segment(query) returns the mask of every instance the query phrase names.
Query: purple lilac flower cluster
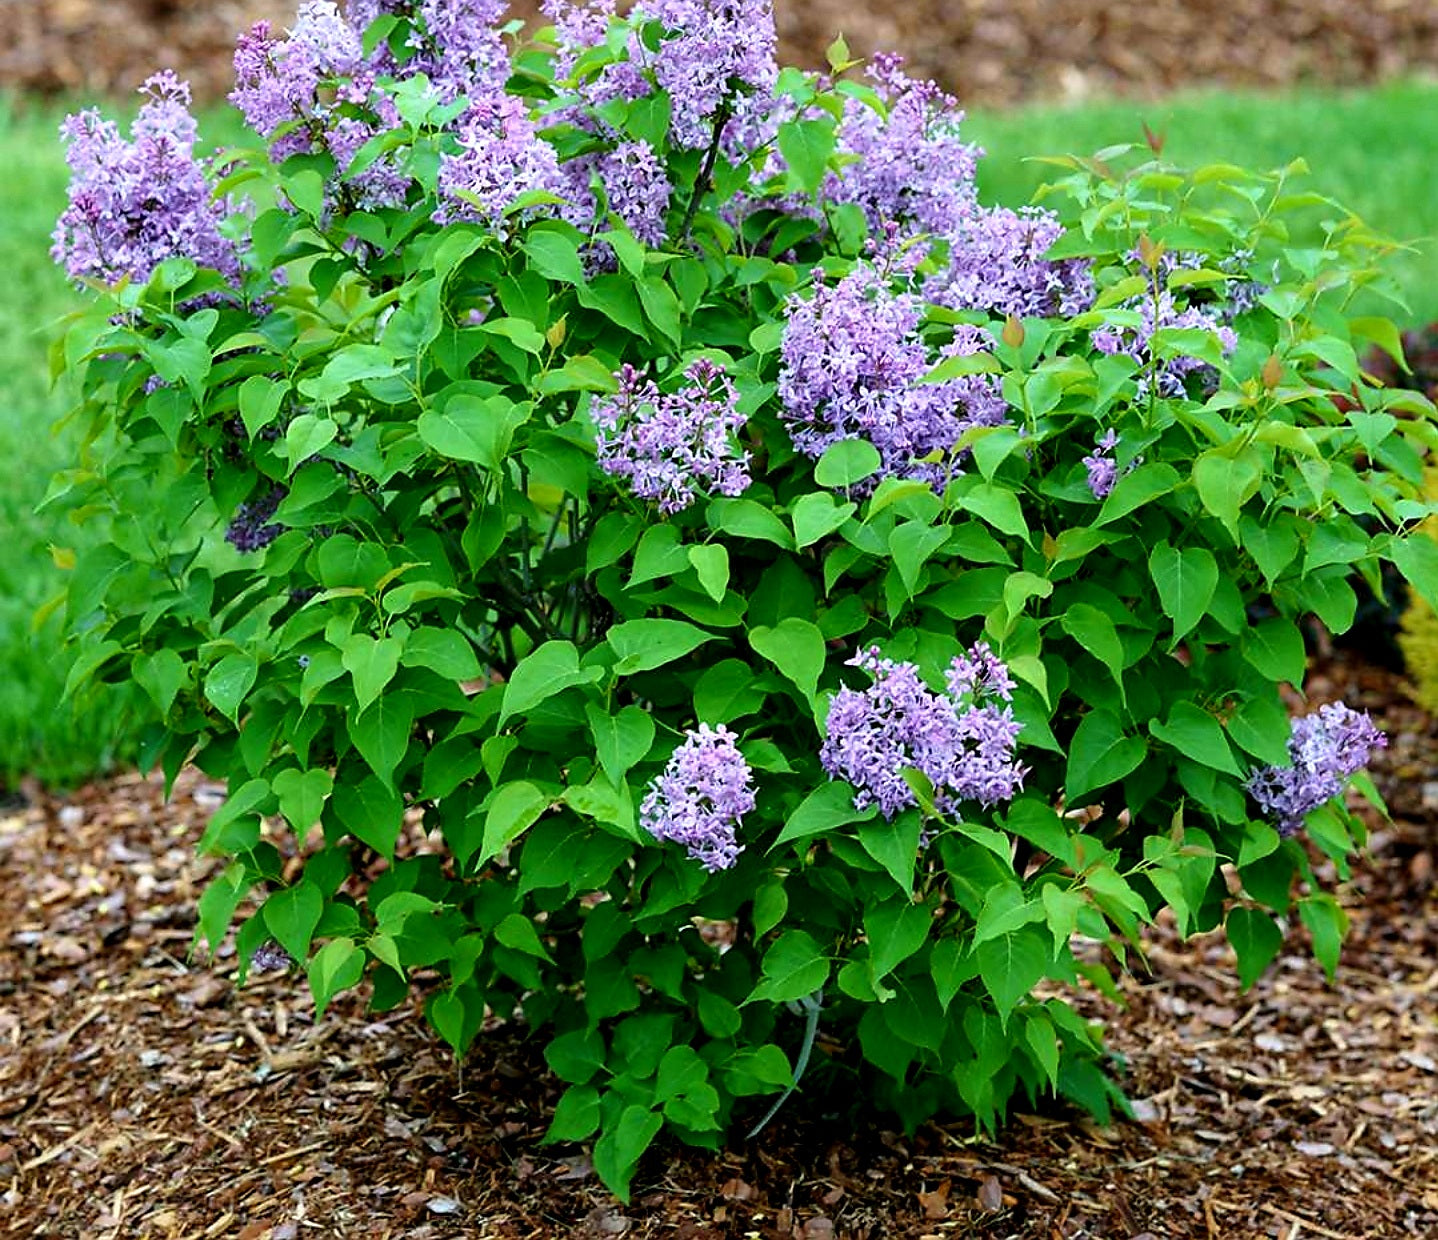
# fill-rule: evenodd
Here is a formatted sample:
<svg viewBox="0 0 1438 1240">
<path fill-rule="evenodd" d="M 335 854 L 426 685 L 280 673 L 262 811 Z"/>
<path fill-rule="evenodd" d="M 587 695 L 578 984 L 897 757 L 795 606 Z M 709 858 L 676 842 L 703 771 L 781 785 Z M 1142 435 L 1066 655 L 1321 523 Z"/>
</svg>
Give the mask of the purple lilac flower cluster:
<svg viewBox="0 0 1438 1240">
<path fill-rule="evenodd" d="M 1374 725 L 1368 713 L 1355 711 L 1341 702 L 1322 706 L 1317 713 L 1293 720 L 1288 748 L 1291 765 L 1266 767 L 1252 774 L 1246 788 L 1263 809 L 1275 818 L 1278 832 L 1286 838 L 1300 830 L 1306 815 L 1340 794 L 1348 778 L 1367 764 L 1373 751 L 1387 746 L 1387 737 Z"/>
<path fill-rule="evenodd" d="M 750 485 L 748 452 L 736 448 L 733 437 L 745 423 L 732 382 L 718 365 L 701 357 L 684 372 L 689 385 L 673 393 L 662 393 L 655 382 L 626 364 L 616 376 L 620 388 L 615 396 L 596 400 L 591 411 L 597 430 L 598 465 L 609 475 L 627 480 L 635 496 L 656 502 L 665 515 L 682 511 L 708 490 L 735 497 Z"/>
<path fill-rule="evenodd" d="M 783 419 L 798 450 L 816 459 L 837 441 L 860 438 L 879 449 L 883 475 L 924 480 L 941 489 L 959 468 L 953 448 L 970 427 L 1000 425 L 1007 412 L 998 383 L 990 376 L 966 376 L 935 385 L 920 382 L 931 367 L 929 352 L 919 332 L 923 303 L 917 295 L 894 292 L 880 271 L 866 264 L 831 286 L 820 283 L 811 298 L 792 298 L 781 348 L 781 367 L 778 386 Z M 961 325 L 943 356 L 970 355 L 981 351 L 988 341 L 980 329 Z"/>
<path fill-rule="evenodd" d="M 365 62 L 360 36 L 332 2 L 311 0 L 301 6 L 293 29 L 283 39 L 274 35 L 268 22 L 260 21 L 238 40 L 234 58 L 236 86 L 229 97 L 255 132 L 271 141 L 270 155 L 277 162 L 296 154 L 324 151 L 332 155 L 341 175 L 364 143 L 401 122 L 393 100 L 375 88 L 375 65 Z M 355 206 L 367 209 L 398 205 L 405 201 L 410 182 L 390 156 L 381 156 L 349 183 Z"/>
<path fill-rule="evenodd" d="M 433 216 L 438 223 L 467 219 L 485 223 L 501 236 L 507 236 L 516 223 L 538 215 L 537 207 L 506 215 L 515 200 L 526 192 L 539 191 L 561 196 L 566 188 L 555 149 L 539 137 L 525 100 L 499 91 L 477 97 L 461 119 L 458 137 L 461 152 L 442 158 L 438 182 L 440 204 Z"/>
<path fill-rule="evenodd" d="M 1064 233 L 1055 213 L 1032 207 L 1015 211 L 1007 208 L 975 209 L 956 221 L 945 236 L 948 247 L 947 265 L 926 283 L 925 294 L 930 301 L 957 310 L 977 310 L 1003 317 L 1073 316 L 1082 312 L 1093 302 L 1094 288 L 1088 262 L 1080 259 L 1048 260 L 1043 256 Z"/>
<path fill-rule="evenodd" d="M 655 149 L 646 142 L 636 140 L 617 143 L 612 149 L 571 159 L 562 166 L 567 203 L 559 212 L 578 227 L 587 228 L 599 214 L 600 202 L 594 191 L 596 186 L 602 194 L 604 206 L 620 219 L 637 240 L 650 247 L 661 246 L 667 234 L 665 218 L 673 191 L 667 172 Z M 589 256 L 596 267 L 612 267 L 616 262 L 606 243 L 594 243 Z"/>
<path fill-rule="evenodd" d="M 751 769 L 736 745 L 737 736 L 723 726 L 700 724 L 697 730 L 687 731 L 684 742 L 674 751 L 664 771 L 652 783 L 640 807 L 640 825 L 655 838 L 679 844 L 710 873 L 732 867 L 743 850 L 736 837 L 744 815 L 755 807 Z"/>
<path fill-rule="evenodd" d="M 272 520 L 281 502 L 288 494 L 288 488 L 278 483 L 260 498 L 241 505 L 226 529 L 224 538 L 241 553 L 251 553 L 264 549 L 284 532 L 287 527 Z"/>
<path fill-rule="evenodd" d="M 1014 685 L 1007 668 L 983 642 L 952 661 L 946 675 L 947 694 L 934 694 L 922 680 L 915 665 L 883 658 L 875 647 L 858 652 L 847 664 L 870 672 L 874 682 L 864 690 L 841 688 L 831 703 L 820 761 L 831 777 L 846 779 L 855 789 L 854 805 L 861 809 L 875 804 L 887 819 L 918 803 L 902 771 L 913 767 L 927 776 L 935 791 L 935 805 L 944 813 L 956 812 L 961 801 L 977 801 L 986 807 L 1012 798 L 1021 788 L 1027 769 L 1013 757 L 1021 726 L 1014 718 L 1010 702 Z"/>
<path fill-rule="evenodd" d="M 127 142 L 115 125 L 92 109 L 67 118 L 61 128 L 71 172 L 69 201 L 55 228 L 51 254 L 72 279 L 94 278 L 111 284 L 125 277 L 145 282 L 163 260 L 182 256 L 221 273 L 234 287 L 240 284 L 240 264 L 234 244 L 219 231 L 228 207 L 213 199 L 202 168 L 192 153 L 198 128 L 189 110 L 190 87 L 165 71 L 150 78 L 141 89 L 144 100 Z"/>
</svg>

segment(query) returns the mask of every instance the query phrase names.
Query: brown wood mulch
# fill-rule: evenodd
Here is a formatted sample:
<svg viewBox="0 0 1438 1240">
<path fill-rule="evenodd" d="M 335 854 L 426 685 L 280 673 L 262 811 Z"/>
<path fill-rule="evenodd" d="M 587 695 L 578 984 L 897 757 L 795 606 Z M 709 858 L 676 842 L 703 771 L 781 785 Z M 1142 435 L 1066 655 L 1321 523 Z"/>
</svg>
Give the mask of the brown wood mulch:
<svg viewBox="0 0 1438 1240">
<path fill-rule="evenodd" d="M 1438 69 L 1438 3 L 1429 0 L 1050 0 L 775 0 L 784 62 L 822 68 L 826 46 L 841 31 L 860 56 L 891 49 L 907 55 L 921 74 L 936 76 L 968 105 L 995 105 L 1035 98 L 1067 99 L 1116 94 L 1149 96 L 1186 85 L 1349 85 Z M 171 67 L 192 80 L 202 97 L 219 98 L 233 85 L 230 61 L 236 34 L 262 16 L 281 28 L 292 24 L 299 0 L 0 0 L 0 88 L 99 95 L 128 94 L 157 67 Z M 538 10 L 538 0 L 514 0 L 512 13 L 530 20 Z"/>
<path fill-rule="evenodd" d="M 1438 1237 L 1438 892 L 1434 885 L 1438 733 L 1384 672 L 1363 668 L 1319 676 L 1318 693 L 1368 705 L 1395 738 L 1377 773 L 1396 811 L 1340 894 L 1354 921 L 1336 984 L 1329 987 L 1296 927 L 1275 967 L 1246 995 L 1238 991 L 1231 954 L 1214 935 L 1184 943 L 1162 926 L 1151 937 L 1148 973 L 1122 982 L 1125 1008 L 1085 991 L 1079 1006 L 1105 1021 L 1137 1118 L 1106 1129 L 1071 1114 L 1018 1115 L 995 1143 L 977 1140 L 965 1124 L 929 1125 L 907 1139 L 880 1120 L 850 1126 L 797 1099 L 759 1139 L 714 1155 L 663 1144 L 642 1162 L 633 1203 L 623 1207 L 600 1187 L 580 1149 L 539 1143 L 557 1089 L 520 1028 L 494 1028 L 459 1071 L 411 1007 L 376 1017 L 356 997 L 339 1001 L 318 1024 L 301 978 L 275 971 L 234 989 L 232 952 L 211 963 L 188 960 L 196 900 L 209 867 L 194 858 L 194 840 L 222 790 L 189 774 L 167 806 L 155 781 L 133 775 L 0 813 L 0 1237 L 298 1240 L 305 1237 L 795 1237 L 1001 1237 L 1138 1240 Z"/>
</svg>

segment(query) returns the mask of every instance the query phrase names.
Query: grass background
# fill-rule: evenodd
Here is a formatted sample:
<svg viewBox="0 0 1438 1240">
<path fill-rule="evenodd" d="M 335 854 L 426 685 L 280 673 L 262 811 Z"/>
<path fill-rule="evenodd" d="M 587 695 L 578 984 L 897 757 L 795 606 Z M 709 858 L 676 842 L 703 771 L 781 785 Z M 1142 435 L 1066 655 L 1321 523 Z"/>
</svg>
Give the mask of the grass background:
<svg viewBox="0 0 1438 1240">
<path fill-rule="evenodd" d="M 49 386 L 45 348 L 55 321 L 75 304 L 74 296 L 48 258 L 49 234 L 64 201 L 67 176 L 56 130 L 63 109 L 0 97 L 0 356 L 0 545 L 7 552 L 0 560 L 0 790 L 28 773 L 57 786 L 72 784 L 129 756 L 127 711 L 123 694 L 66 707 L 59 702 L 68 664 L 56 623 L 34 628 L 35 610 L 63 588 L 64 576 L 52 563 L 50 546 L 72 547 L 87 535 L 59 517 L 34 513 L 53 472 L 67 463 L 73 444 L 50 429 L 66 408 L 66 389 Z M 1271 95 L 1224 92 L 1189 94 L 1158 103 L 1100 103 L 1074 107 L 1035 107 L 969 116 L 966 133 L 989 151 L 979 173 L 983 200 L 1021 206 L 1052 171 L 1025 161 L 1027 155 L 1092 151 L 1117 142 L 1142 140 L 1141 123 L 1167 135 L 1166 156 L 1186 165 L 1222 160 L 1260 168 L 1279 167 L 1302 155 L 1312 168 L 1307 186 L 1345 202 L 1377 229 L 1416 246 L 1395 260 L 1395 274 L 1410 308 L 1384 310 L 1406 326 L 1438 319 L 1438 109 L 1438 84 L 1397 83 L 1339 94 L 1306 91 Z M 234 134 L 234 119 L 217 113 L 201 126 L 207 134 Z"/>
</svg>

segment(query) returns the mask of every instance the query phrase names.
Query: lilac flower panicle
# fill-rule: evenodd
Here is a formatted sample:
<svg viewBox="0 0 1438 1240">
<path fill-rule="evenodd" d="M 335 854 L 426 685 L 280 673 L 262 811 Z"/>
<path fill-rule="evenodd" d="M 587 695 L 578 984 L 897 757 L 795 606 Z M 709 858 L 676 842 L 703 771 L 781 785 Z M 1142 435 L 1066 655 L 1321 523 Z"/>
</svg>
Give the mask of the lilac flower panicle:
<svg viewBox="0 0 1438 1240">
<path fill-rule="evenodd" d="M 710 873 L 732 867 L 743 850 L 736 835 L 743 818 L 755 805 L 751 770 L 736 744 L 737 736 L 723 726 L 702 725 L 686 733 L 684 742 L 674 751 L 664 771 L 652 782 L 640 808 L 640 825 L 657 839 L 679 844 Z"/>
<path fill-rule="evenodd" d="M 442 156 L 439 173 L 440 204 L 433 216 L 439 224 L 464 219 L 483 222 L 507 237 L 516 220 L 505 212 L 527 191 L 544 191 L 563 197 L 566 187 L 555 149 L 539 136 L 524 100 L 500 91 L 475 98 L 459 122 L 460 153 Z M 539 212 L 529 207 L 518 215 L 529 219 Z"/>
<path fill-rule="evenodd" d="M 224 538 L 241 553 L 251 553 L 264 549 L 284 532 L 287 527 L 272 520 L 281 502 L 288 494 L 288 487 L 277 484 L 259 499 L 242 504 L 227 527 Z"/>
<path fill-rule="evenodd" d="M 240 286 L 240 263 L 234 244 L 219 231 L 229 208 L 213 198 L 204 170 L 192 152 L 198 128 L 189 110 L 189 86 L 167 71 L 151 77 L 140 90 L 144 100 L 127 142 L 116 125 L 92 110 L 69 116 L 61 127 L 71 174 L 68 204 L 56 223 L 51 254 L 73 280 L 90 278 L 112 283 L 124 277 L 145 282 L 164 259 L 186 257 L 223 275 L 233 287 Z"/>
<path fill-rule="evenodd" d="M 832 700 L 819 760 L 831 777 L 845 779 L 854 786 L 856 809 L 875 805 L 888 820 L 918 803 L 902 772 L 906 767 L 920 770 L 935 788 L 935 803 L 941 812 L 955 812 L 964 800 L 987 806 L 1011 799 L 1021 788 L 1027 770 L 1013 755 L 1021 728 L 1008 704 L 1014 685 L 1007 668 L 983 642 L 952 661 L 946 676 L 947 694 L 936 694 L 924 684 L 915 665 L 883 658 L 877 649 L 860 650 L 848 663 L 869 672 L 874 682 L 864 690 L 841 688 Z"/>
<path fill-rule="evenodd" d="M 1094 288 L 1087 260 L 1049 260 L 1044 255 L 1065 232 L 1055 213 L 1041 209 L 976 208 L 955 221 L 943 236 L 948 244 L 948 265 L 925 284 L 925 295 L 931 300 L 950 309 L 983 311 L 999 317 L 1072 317 L 1088 309 L 1094 299 Z"/>
<path fill-rule="evenodd" d="M 1340 702 L 1322 706 L 1316 713 L 1293 720 L 1288 747 L 1290 766 L 1268 766 L 1253 773 L 1246 788 L 1264 810 L 1275 818 L 1280 835 L 1291 836 L 1301 828 L 1306 815 L 1341 794 L 1347 779 L 1367 764 L 1373 751 L 1387 746 L 1387 737 L 1374 725 L 1368 713 L 1355 711 Z"/>
<path fill-rule="evenodd" d="M 700 495 L 711 491 L 733 498 L 750 486 L 749 453 L 735 448 L 734 437 L 745 422 L 732 382 L 718 365 L 701 357 L 686 370 L 687 385 L 674 393 L 662 393 L 654 382 L 626 364 L 617 375 L 620 390 L 613 397 L 596 398 L 591 411 L 597 430 L 598 465 L 609 475 L 626 480 L 636 497 L 656 501 L 662 513 L 671 514 L 687 509 Z"/>
<path fill-rule="evenodd" d="M 820 283 L 809 298 L 796 295 L 788 304 L 778 388 L 783 419 L 798 450 L 817 460 L 832 444 L 849 439 L 866 439 L 880 452 L 882 475 L 925 480 L 940 490 L 959 469 L 955 446 L 970 427 L 1001 425 L 1008 411 L 997 380 L 987 375 L 966 376 L 934 385 L 921 382 L 933 364 L 919 330 L 923 303 L 916 295 L 895 292 L 875 268 L 863 265 L 832 286 Z M 942 356 L 971 355 L 987 347 L 988 339 L 977 327 L 960 326 Z"/>
</svg>

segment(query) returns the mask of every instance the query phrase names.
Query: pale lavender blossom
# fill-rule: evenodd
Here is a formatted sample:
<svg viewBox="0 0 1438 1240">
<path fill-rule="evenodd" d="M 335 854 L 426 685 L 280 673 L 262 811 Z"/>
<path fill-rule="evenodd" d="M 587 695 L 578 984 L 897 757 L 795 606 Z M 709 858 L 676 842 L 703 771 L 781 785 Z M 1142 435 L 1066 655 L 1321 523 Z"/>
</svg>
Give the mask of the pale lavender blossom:
<svg viewBox="0 0 1438 1240">
<path fill-rule="evenodd" d="M 1387 746 L 1387 737 L 1374 725 L 1368 713 L 1355 711 L 1341 702 L 1322 706 L 1317 713 L 1293 720 L 1288 747 L 1290 766 L 1268 766 L 1253 773 L 1246 788 L 1266 813 L 1274 816 L 1279 834 L 1290 837 L 1301 828 L 1306 815 L 1340 794 L 1347 779 L 1367 764 L 1373 751 Z"/>
<path fill-rule="evenodd" d="M 977 801 L 985 807 L 1011 799 L 1021 788 L 1027 769 L 1015 760 L 1014 751 L 1021 728 L 1007 703 L 1014 686 L 1007 669 L 982 642 L 951 662 L 947 675 L 948 694 L 933 693 L 923 681 L 915 664 L 883 658 L 876 647 L 859 651 L 847 664 L 869 672 L 874 682 L 865 690 L 841 688 L 831 702 L 819 761 L 831 777 L 845 779 L 855 788 L 855 808 L 877 807 L 888 820 L 918 802 L 902 772 L 910 767 L 923 773 L 933 787 L 935 807 L 942 813 L 954 813 L 963 801 Z"/>
<path fill-rule="evenodd" d="M 521 222 L 538 214 L 535 207 L 509 214 L 516 199 L 529 191 L 540 191 L 562 196 L 566 189 L 555 149 L 538 135 L 525 100 L 506 93 L 494 92 L 475 98 L 461 120 L 458 137 L 460 152 L 442 156 L 439 173 L 439 205 L 434 214 L 435 221 L 472 220 L 486 223 L 501 236 L 508 236 L 518 216 Z"/>
<path fill-rule="evenodd" d="M 642 141 L 621 142 L 609 150 L 580 156 L 562 165 L 567 203 L 559 213 L 578 227 L 588 230 L 597 221 L 601 208 L 617 216 L 622 223 L 643 245 L 656 248 L 663 244 L 667 235 L 665 218 L 673 191 L 666 169 L 653 147 Z M 615 258 L 606 243 L 595 243 L 596 266 L 613 267 Z"/>
<path fill-rule="evenodd" d="M 847 98 L 835 142 L 843 166 L 827 175 L 824 192 L 831 201 L 858 205 L 874 229 L 896 222 L 908 232 L 947 235 L 976 210 L 975 170 L 983 149 L 962 140 L 959 130 L 964 117 L 955 100 L 933 82 L 913 79 L 902 72 L 902 57 L 879 54 L 866 70 L 882 104 L 882 111 L 860 98 Z"/>
<path fill-rule="evenodd" d="M 687 386 L 667 394 L 627 363 L 617 375 L 620 390 L 615 396 L 596 399 L 592 407 L 599 466 L 609 475 L 626 480 L 636 497 L 656 501 L 662 514 L 679 513 L 708 491 L 735 497 L 750 485 L 749 452 L 738 449 L 733 438 L 745 422 L 731 381 L 718 365 L 701 357 L 686 370 Z"/>
<path fill-rule="evenodd" d="M 1118 440 L 1116 431 L 1110 427 L 1097 441 L 1094 453 L 1083 458 L 1087 473 L 1087 484 L 1095 499 L 1103 500 L 1112 492 L 1118 477 L 1117 465 L 1112 454 Z"/>
<path fill-rule="evenodd" d="M 999 386 L 992 376 L 974 375 L 934 384 L 921 382 L 934 363 L 920 332 L 923 304 L 919 296 L 895 292 L 883 274 L 865 264 L 831 286 L 819 282 L 810 298 L 795 295 L 788 304 L 778 387 L 782 417 L 798 451 L 816 459 L 833 444 L 848 439 L 866 439 L 880 452 L 883 476 L 924 479 L 940 490 L 960 470 L 956 443 L 970 427 L 1002 425 L 1008 411 Z M 981 351 L 990 343 L 978 327 L 960 326 L 939 356 L 967 356 Z"/>
<path fill-rule="evenodd" d="M 215 198 L 193 150 L 198 126 L 189 111 L 190 87 L 167 71 L 150 78 L 141 89 L 144 100 L 127 142 L 116 125 L 91 110 L 67 117 L 61 128 L 71 172 L 68 204 L 56 223 L 51 254 L 73 280 L 90 278 L 112 283 L 124 277 L 145 282 L 163 260 L 182 256 L 220 273 L 236 288 L 240 281 L 240 264 L 234 244 L 219 231 L 228 206 Z"/>
<path fill-rule="evenodd" d="M 653 780 L 640 807 L 640 826 L 657 839 L 682 845 L 691 857 L 711 873 L 733 867 L 743 849 L 736 836 L 744 815 L 755 807 L 751 769 L 736 746 L 737 736 L 722 725 L 700 724 L 697 730 L 686 731 L 684 742 L 674 751 L 663 773 Z"/>
<path fill-rule="evenodd" d="M 1017 211 L 1001 208 L 975 209 L 957 219 L 943 235 L 948 247 L 947 265 L 926 283 L 925 294 L 929 300 L 952 309 L 983 311 L 999 317 L 1029 317 L 1072 316 L 1084 312 L 1093 302 L 1094 290 L 1088 261 L 1079 259 L 1049 260 L 1044 255 L 1065 232 L 1055 213 L 1031 206 Z"/>
</svg>

